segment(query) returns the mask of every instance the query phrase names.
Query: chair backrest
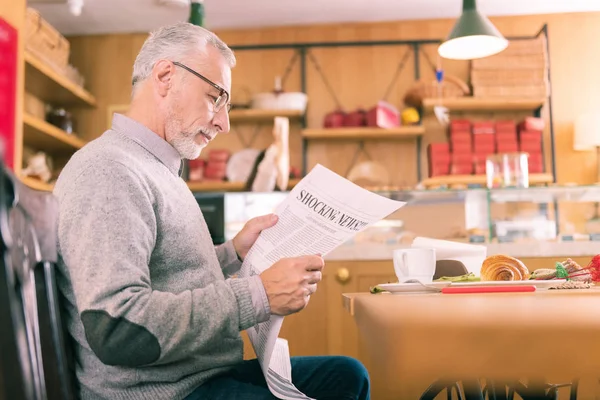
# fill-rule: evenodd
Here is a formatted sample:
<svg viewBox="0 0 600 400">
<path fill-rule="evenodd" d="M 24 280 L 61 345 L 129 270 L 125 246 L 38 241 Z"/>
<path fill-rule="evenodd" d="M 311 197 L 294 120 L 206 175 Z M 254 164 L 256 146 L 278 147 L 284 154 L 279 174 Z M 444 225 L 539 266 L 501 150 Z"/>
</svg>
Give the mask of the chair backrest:
<svg viewBox="0 0 600 400">
<path fill-rule="evenodd" d="M 19 383 L 18 388 L 22 386 L 24 395 L 17 395 L 7 391 L 7 399 L 71 400 L 76 398 L 72 367 L 73 363 L 61 315 L 60 296 L 56 286 L 55 265 L 57 258 L 56 233 L 58 210 L 56 199 L 51 194 L 30 189 L 14 179 L 10 173 L 2 170 L 6 200 L 2 202 L 4 209 L 0 213 L 0 228 L 2 239 L 4 281 L 0 279 L 0 291 L 7 301 L 2 303 L 10 307 L 12 319 L 2 318 L 5 313 L 0 304 L 0 322 L 7 321 L 12 333 L 6 341 L 7 349 L 13 348 L 20 356 L 19 362 L 15 364 L 15 356 L 4 358 L 5 339 L 2 344 L 2 379 L 5 383 L 9 380 Z M 20 372 L 13 367 L 21 364 Z"/>
</svg>

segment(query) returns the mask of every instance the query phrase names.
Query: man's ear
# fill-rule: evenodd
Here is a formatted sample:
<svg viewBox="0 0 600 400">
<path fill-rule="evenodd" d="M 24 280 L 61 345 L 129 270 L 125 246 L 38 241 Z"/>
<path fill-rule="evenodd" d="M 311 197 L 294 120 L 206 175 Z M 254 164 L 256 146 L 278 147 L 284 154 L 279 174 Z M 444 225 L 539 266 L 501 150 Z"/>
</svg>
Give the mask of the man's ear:
<svg viewBox="0 0 600 400">
<path fill-rule="evenodd" d="M 173 82 L 174 66 L 170 61 L 164 60 L 159 60 L 155 65 L 152 71 L 152 78 L 155 88 L 160 96 L 166 96 L 168 92 L 171 88 Z"/>
</svg>

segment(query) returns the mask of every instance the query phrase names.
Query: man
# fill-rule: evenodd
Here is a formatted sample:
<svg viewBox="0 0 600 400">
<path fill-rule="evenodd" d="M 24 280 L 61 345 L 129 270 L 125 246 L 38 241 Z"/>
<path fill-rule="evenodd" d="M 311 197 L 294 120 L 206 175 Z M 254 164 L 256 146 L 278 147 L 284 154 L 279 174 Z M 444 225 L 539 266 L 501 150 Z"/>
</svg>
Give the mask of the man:
<svg viewBox="0 0 600 400">
<path fill-rule="evenodd" d="M 260 275 L 249 278 L 231 278 L 261 231 L 274 225 L 277 218 L 271 214 L 251 220 L 233 240 L 215 249 L 200 210 L 193 196 L 180 176 L 182 159 L 195 159 L 215 136 L 229 131 L 228 113 L 234 56 L 230 49 L 212 33 L 187 23 L 180 23 L 157 30 L 149 36 L 136 59 L 133 71 L 132 101 L 128 115 L 115 115 L 111 129 L 76 153 L 62 171 L 55 188 L 60 206 L 59 228 L 59 285 L 67 300 L 67 320 L 75 348 L 78 380 L 83 400 L 92 399 L 272 399 L 257 361 L 243 361 L 243 345 L 240 332 L 268 319 L 271 314 L 284 316 L 304 309 L 321 278 L 323 259 L 317 255 L 280 260 Z M 318 399 L 369 399 L 368 373 L 358 361 L 346 357 L 291 358 L 294 384 L 308 396 Z"/>
</svg>

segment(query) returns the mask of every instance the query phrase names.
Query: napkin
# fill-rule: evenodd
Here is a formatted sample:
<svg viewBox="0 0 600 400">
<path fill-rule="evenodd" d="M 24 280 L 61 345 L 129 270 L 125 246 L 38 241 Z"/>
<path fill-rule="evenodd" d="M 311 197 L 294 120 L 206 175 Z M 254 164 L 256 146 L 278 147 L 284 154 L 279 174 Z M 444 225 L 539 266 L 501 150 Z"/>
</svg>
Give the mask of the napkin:
<svg viewBox="0 0 600 400">
<path fill-rule="evenodd" d="M 481 266 L 487 255 L 487 246 L 470 244 L 444 240 L 421 237 L 416 237 L 412 243 L 412 247 L 417 248 L 431 248 L 435 249 L 436 255 L 436 261 L 443 260 L 454 260 L 462 262 L 468 272 L 473 272 L 476 276 L 480 276 Z"/>
</svg>

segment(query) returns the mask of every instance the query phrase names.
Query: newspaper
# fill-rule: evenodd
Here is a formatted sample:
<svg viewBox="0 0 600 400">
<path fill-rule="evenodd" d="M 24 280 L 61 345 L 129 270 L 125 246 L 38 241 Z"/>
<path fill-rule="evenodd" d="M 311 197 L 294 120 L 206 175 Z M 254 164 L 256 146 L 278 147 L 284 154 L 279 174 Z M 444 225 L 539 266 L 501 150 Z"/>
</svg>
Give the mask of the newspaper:
<svg viewBox="0 0 600 400">
<path fill-rule="evenodd" d="M 389 199 L 363 189 L 322 166 L 317 164 L 305 178 L 300 181 L 275 211 L 279 218 L 278 223 L 273 227 L 263 231 L 247 255 L 239 273 L 239 278 L 259 274 L 282 258 L 316 254 L 325 255 L 364 229 L 402 207 L 405 203 Z M 277 398 L 286 400 L 299 399 L 311 399 L 296 388 L 291 381 L 291 364 L 287 340 L 278 337 L 284 317 L 272 315 L 269 320 L 248 329 L 247 333 L 254 349 L 271 393 Z"/>
</svg>

